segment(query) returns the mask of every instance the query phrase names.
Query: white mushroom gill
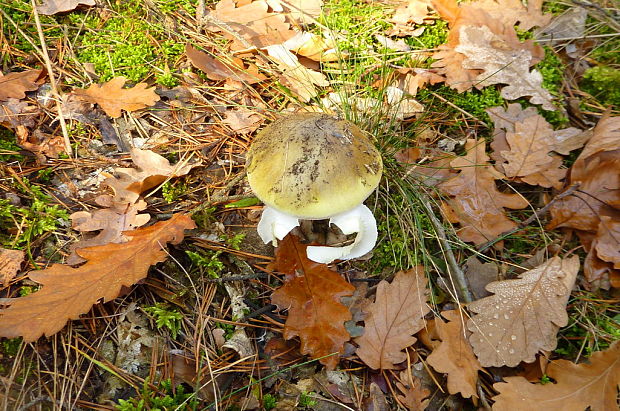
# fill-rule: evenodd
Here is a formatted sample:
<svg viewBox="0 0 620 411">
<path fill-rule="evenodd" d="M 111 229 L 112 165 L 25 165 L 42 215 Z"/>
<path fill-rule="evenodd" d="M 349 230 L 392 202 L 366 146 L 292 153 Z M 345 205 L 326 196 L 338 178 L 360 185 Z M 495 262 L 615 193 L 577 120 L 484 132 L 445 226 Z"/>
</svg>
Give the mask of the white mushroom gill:
<svg viewBox="0 0 620 411">
<path fill-rule="evenodd" d="M 365 205 L 361 204 L 359 206 L 330 218 L 330 223 L 339 227 L 344 234 L 358 233 L 352 245 L 342 247 L 314 246 L 307 247 L 307 255 L 310 260 L 321 263 L 329 263 L 337 259 L 344 260 L 361 257 L 372 250 L 376 243 L 378 236 L 375 218 L 371 211 Z M 273 242 L 275 246 L 276 240 L 281 240 L 294 228 L 300 224 L 298 218 L 278 211 L 270 207 L 265 207 L 263 214 L 257 228 L 261 239 L 266 243 Z"/>
</svg>

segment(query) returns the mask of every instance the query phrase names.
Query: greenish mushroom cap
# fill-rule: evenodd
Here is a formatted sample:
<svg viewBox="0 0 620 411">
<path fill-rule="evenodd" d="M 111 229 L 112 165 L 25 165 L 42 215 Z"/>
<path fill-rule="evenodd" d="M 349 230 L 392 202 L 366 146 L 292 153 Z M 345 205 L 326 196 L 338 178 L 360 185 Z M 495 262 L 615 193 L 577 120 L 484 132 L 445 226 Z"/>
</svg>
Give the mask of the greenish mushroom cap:
<svg viewBox="0 0 620 411">
<path fill-rule="evenodd" d="M 249 184 L 258 198 L 267 205 L 287 214 L 304 219 L 325 219 L 353 208 L 362 203 L 378 185 L 382 174 L 382 161 L 379 153 L 373 144 L 359 128 L 351 122 L 320 113 L 301 113 L 287 116 L 276 121 L 258 133 L 248 152 L 246 164 Z"/>
</svg>

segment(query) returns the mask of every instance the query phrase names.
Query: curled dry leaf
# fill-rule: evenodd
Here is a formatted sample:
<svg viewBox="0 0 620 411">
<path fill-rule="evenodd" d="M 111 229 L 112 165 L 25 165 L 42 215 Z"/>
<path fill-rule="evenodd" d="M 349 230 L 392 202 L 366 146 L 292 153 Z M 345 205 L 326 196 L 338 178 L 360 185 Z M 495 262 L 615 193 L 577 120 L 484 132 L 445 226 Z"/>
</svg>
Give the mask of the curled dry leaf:
<svg viewBox="0 0 620 411">
<path fill-rule="evenodd" d="M 618 250 L 618 238 L 615 234 L 620 223 L 620 117 L 611 117 L 607 114 L 599 122 L 592 132 L 592 136 L 570 170 L 569 185 L 579 184 L 578 190 L 554 203 L 550 209 L 552 219 L 547 228 L 565 227 L 576 230 L 588 254 L 584 264 L 584 272 L 590 288 L 608 288 L 613 284 L 620 284 L 620 270 L 617 266 L 617 254 L 611 250 Z"/>
<path fill-rule="evenodd" d="M 406 360 L 406 355 L 402 350 L 412 345 L 417 340 L 413 335 L 422 329 L 425 323 L 424 317 L 430 310 L 427 301 L 428 291 L 423 267 L 418 266 L 408 271 L 401 271 L 396 274 L 391 284 L 386 281 L 381 281 L 377 287 L 375 302 L 367 306 L 364 333 L 361 337 L 354 339 L 359 346 L 356 353 L 364 363 L 373 369 L 394 369 L 396 365 Z"/>
<path fill-rule="evenodd" d="M 396 386 L 403 395 L 397 395 L 397 399 L 410 411 L 424 411 L 426 408 L 431 400 L 426 398 L 430 395 L 430 390 L 423 387 L 420 379 L 412 375 L 407 370 L 400 372 L 400 381 L 396 382 Z"/>
<path fill-rule="evenodd" d="M 188 44 L 185 49 L 186 54 L 193 66 L 204 72 L 209 79 L 217 81 L 226 80 L 232 80 L 249 84 L 255 84 L 267 78 L 259 72 L 257 67 L 253 64 L 249 64 L 247 68 L 243 66 L 243 61 L 238 58 L 233 58 L 229 61 L 223 62 L 215 58 L 204 52 L 199 50 Z"/>
<path fill-rule="evenodd" d="M 131 157 L 134 163 L 138 168 L 117 168 L 114 172 L 114 176 L 107 174 L 104 183 L 111 188 L 115 192 L 114 203 L 135 203 L 141 193 L 157 186 L 169 178 L 182 176 L 187 174 L 196 164 L 187 164 L 187 161 L 182 161 L 172 166 L 167 159 L 150 150 L 144 150 L 133 147 L 130 151 Z"/>
<path fill-rule="evenodd" d="M 229 110 L 224 113 L 224 117 L 223 123 L 228 125 L 235 133 L 249 133 L 253 132 L 260 127 L 264 120 L 262 116 L 255 112 L 244 108 L 240 108 L 235 110 Z"/>
<path fill-rule="evenodd" d="M 526 207 L 528 203 L 524 198 L 516 194 L 506 194 L 499 191 L 495 184 L 495 180 L 505 177 L 489 164 L 489 158 L 485 152 L 485 145 L 484 140 L 478 141 L 471 139 L 466 142 L 467 155 L 456 158 L 450 162 L 451 166 L 461 171 L 458 175 L 438 185 L 440 189 L 451 196 L 451 200 L 443 208 L 452 223 L 460 222 L 461 227 L 457 232 L 462 241 L 473 242 L 478 245 L 493 239 L 502 233 L 516 227 L 515 223 L 504 215 L 504 208 L 519 209 Z"/>
<path fill-rule="evenodd" d="M 155 87 L 147 88 L 147 83 L 139 83 L 131 88 L 123 88 L 126 81 L 125 77 L 120 76 L 112 79 L 103 85 L 93 84 L 87 89 L 74 89 L 73 94 L 89 102 L 98 104 L 110 117 L 117 118 L 121 116 L 121 110 L 134 111 L 153 105 L 161 99 L 154 91 Z"/>
<path fill-rule="evenodd" d="M 340 301 L 341 297 L 353 295 L 354 287 L 348 283 L 335 271 L 330 270 L 326 264 L 317 263 L 308 259 L 306 255 L 307 245 L 301 244 L 295 235 L 288 234 L 276 249 L 275 269 L 285 274 L 285 284 L 272 294 L 272 303 L 283 309 L 288 309 L 288 315 L 283 334 L 286 340 L 299 336 L 301 343 L 301 353 L 311 355 L 313 359 L 323 357 L 319 361 L 330 369 L 334 369 L 339 361 L 338 353 L 344 352 L 344 345 L 350 338 L 344 326 L 345 322 L 351 319 L 351 313 Z"/>
<path fill-rule="evenodd" d="M 47 15 L 52 15 L 73 10 L 80 5 L 91 6 L 96 5 L 95 0 L 45 0 L 41 5 L 37 6 L 37 10 L 40 14 Z"/>
<path fill-rule="evenodd" d="M 389 22 L 395 26 L 389 30 L 389 35 L 408 36 L 416 36 L 422 33 L 419 29 L 414 28 L 414 24 L 423 24 L 425 19 L 430 18 L 430 9 L 432 9 L 432 5 L 430 0 L 406 0 L 397 7 Z"/>
<path fill-rule="evenodd" d="M 0 247 L 0 278 L 1 278 L 3 287 L 8 286 L 9 282 L 13 279 L 19 270 L 22 263 L 23 263 L 25 255 L 24 251 L 20 250 L 5 249 Z"/>
<path fill-rule="evenodd" d="M 61 330 L 68 320 L 76 319 L 100 300 L 107 302 L 117 297 L 123 286 L 128 287 L 146 277 L 149 267 L 158 262 L 164 261 L 167 255 L 163 248 L 166 243 L 178 244 L 184 237 L 184 230 L 195 228 L 193 220 L 187 214 L 176 214 L 169 220 L 160 222 L 148 227 L 123 233 L 132 239 L 125 244 L 110 244 L 82 249 L 77 252 L 88 261 L 77 269 L 61 264 L 54 264 L 46 269 L 30 273 L 28 277 L 42 285 L 40 290 L 29 295 L 11 300 L 8 308 L 0 310 L 0 336 L 11 338 L 22 336 L 24 341 L 31 342 L 43 335 L 49 336 Z"/>
<path fill-rule="evenodd" d="M 518 376 L 505 378 L 506 382 L 494 384 L 494 388 L 500 393 L 494 397 L 493 410 L 504 411 L 510 411 L 524 409 L 532 409 L 532 403 L 538 409 L 549 411 L 582 411 L 586 409 L 593 411 L 601 411 L 618 410 L 618 388 L 620 384 L 620 342 L 616 341 L 607 350 L 596 352 L 590 357 L 588 363 L 576 364 L 566 360 L 556 360 L 551 362 L 546 369 L 546 375 L 553 379 L 556 383 L 538 384 L 531 384 L 523 377 Z"/>
<path fill-rule="evenodd" d="M 18 99 L 22 99 L 26 97 L 25 92 L 37 90 L 39 86 L 36 81 L 42 76 L 42 70 L 29 70 L 21 72 L 11 72 L 4 75 L 0 75 L 0 101 L 6 101 L 11 98 Z"/>
<path fill-rule="evenodd" d="M 449 321 L 445 322 L 438 318 L 435 319 L 435 325 L 441 343 L 427 358 L 428 363 L 437 371 L 448 374 L 448 390 L 450 394 L 460 393 L 464 398 L 477 397 L 477 389 L 478 371 L 483 370 L 472 349 L 466 337 L 465 320 L 461 313 L 455 310 L 441 312 L 442 316 Z"/>
<path fill-rule="evenodd" d="M 474 314 L 466 325 L 472 333 L 469 340 L 482 366 L 505 366 L 514 367 L 522 361 L 533 362 L 537 353 L 543 350 L 552 351 L 557 347 L 557 331 L 568 323 L 568 317 L 566 313 L 566 305 L 579 270 L 579 256 L 566 259 L 554 257 L 534 269 L 523 273 L 516 279 L 494 282 L 489 284 L 486 289 L 494 295 L 470 303 L 468 307 Z"/>
</svg>

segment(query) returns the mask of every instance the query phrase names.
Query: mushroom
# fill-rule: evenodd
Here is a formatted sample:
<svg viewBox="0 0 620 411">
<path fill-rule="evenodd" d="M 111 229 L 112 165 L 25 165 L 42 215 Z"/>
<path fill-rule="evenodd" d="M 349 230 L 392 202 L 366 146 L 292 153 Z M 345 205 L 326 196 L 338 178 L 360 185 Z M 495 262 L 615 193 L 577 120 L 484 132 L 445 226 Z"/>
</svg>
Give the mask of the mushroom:
<svg viewBox="0 0 620 411">
<path fill-rule="evenodd" d="M 338 259 L 344 260 L 360 257 L 372 250 L 377 240 L 377 229 L 373 213 L 362 203 L 377 186 L 382 176 L 382 161 L 379 153 L 373 144 L 359 128 L 352 123 L 325 114 L 313 113 L 298 113 L 281 118 L 259 132 L 248 152 L 246 165 L 249 184 L 257 197 L 264 203 L 265 207 L 257 228 L 261 239 L 266 243 L 271 242 L 275 245 L 299 224 L 299 219 L 310 220 L 330 219 L 330 223 L 338 226 L 344 234 L 358 233 L 353 243 L 343 247 L 311 246 L 306 249 L 308 258 L 319 263 L 328 263 Z"/>
</svg>

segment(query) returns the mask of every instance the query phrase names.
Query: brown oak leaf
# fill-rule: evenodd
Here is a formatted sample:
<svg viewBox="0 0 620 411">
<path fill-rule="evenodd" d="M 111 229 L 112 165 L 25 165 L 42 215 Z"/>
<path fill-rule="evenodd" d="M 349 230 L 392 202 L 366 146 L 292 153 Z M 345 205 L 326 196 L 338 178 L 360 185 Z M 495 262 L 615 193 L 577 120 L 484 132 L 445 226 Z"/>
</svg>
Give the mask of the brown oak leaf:
<svg viewBox="0 0 620 411">
<path fill-rule="evenodd" d="M 204 52 L 199 50 L 188 44 L 186 47 L 185 52 L 193 66 L 204 72 L 209 79 L 217 81 L 226 80 L 232 80 L 250 84 L 254 84 L 266 79 L 266 77 L 260 73 L 255 65 L 251 64 L 246 68 L 242 60 L 238 58 L 234 58 L 230 61 L 225 63 L 215 58 Z"/>
<path fill-rule="evenodd" d="M 28 277 L 42 286 L 40 290 L 24 297 L 12 299 L 9 303 L 9 307 L 0 311 L 0 336 L 11 338 L 22 336 L 24 341 L 31 342 L 43 335 L 49 336 L 61 330 L 69 320 L 78 318 L 100 300 L 106 302 L 118 297 L 123 286 L 128 287 L 146 277 L 149 267 L 166 259 L 167 253 L 163 248 L 165 243 L 177 244 L 184 239 L 184 230 L 195 228 L 193 220 L 187 214 L 176 214 L 169 220 L 159 222 L 151 226 L 123 233 L 131 238 L 129 242 L 122 244 L 110 244 L 82 249 L 77 252 L 88 261 L 77 269 L 63 264 L 55 264 L 43 270 L 31 272 Z"/>
<path fill-rule="evenodd" d="M 344 353 L 344 345 L 350 338 L 343 323 L 351 319 L 351 314 L 340 298 L 353 295 L 354 287 L 343 279 L 336 271 L 330 270 L 326 264 L 317 263 L 308 259 L 306 255 L 307 245 L 300 243 L 297 237 L 289 233 L 280 244 L 276 250 L 275 270 L 285 274 L 285 284 L 272 294 L 272 303 L 283 309 L 289 309 L 283 335 L 286 340 L 299 336 L 301 343 L 300 351 L 314 358 L 321 358 L 320 362 L 330 369 L 334 369 L 339 361 L 338 353 Z"/>
<path fill-rule="evenodd" d="M 110 117 L 117 118 L 121 117 L 121 110 L 134 111 L 153 105 L 161 99 L 154 91 L 155 87 L 147 88 L 147 83 L 139 83 L 131 88 L 123 88 L 126 81 L 125 77 L 120 76 L 112 79 L 103 85 L 93 84 L 87 89 L 74 89 L 73 94 L 89 102 L 98 104 Z"/>
<path fill-rule="evenodd" d="M 455 310 L 441 312 L 441 315 L 449 321 L 447 323 L 436 317 L 435 325 L 441 343 L 427 358 L 428 363 L 437 371 L 448 374 L 448 390 L 450 394 L 460 393 L 464 398 L 477 397 L 477 389 L 478 371 L 483 370 L 470 345 L 466 338 L 465 321 L 462 314 Z"/>
<path fill-rule="evenodd" d="M 42 70 L 28 70 L 21 72 L 11 72 L 4 75 L 0 74 L 0 101 L 5 101 L 11 98 L 22 99 L 26 96 L 25 92 L 37 90 L 39 86 L 36 81 L 42 76 Z"/>
<path fill-rule="evenodd" d="M 51 15 L 64 12 L 71 11 L 80 5 L 91 6 L 96 5 L 95 0 L 45 0 L 41 5 L 37 6 L 37 10 L 40 14 L 47 15 Z"/>
<path fill-rule="evenodd" d="M 457 232 L 460 238 L 464 241 L 481 244 L 493 239 L 502 233 L 516 227 L 515 223 L 504 215 L 504 208 L 519 209 L 526 207 L 528 203 L 524 198 L 516 194 L 506 194 L 499 191 L 494 181 L 505 177 L 489 164 L 489 158 L 485 152 L 485 145 L 484 140 L 478 141 L 471 139 L 466 142 L 467 155 L 451 160 L 451 166 L 461 171 L 458 175 L 438 185 L 440 189 L 451 196 L 451 200 L 443 208 L 452 223 L 460 223 L 461 227 Z"/>
<path fill-rule="evenodd" d="M 509 177 L 517 178 L 529 184 L 547 187 L 561 188 L 563 184 L 560 180 L 565 177 L 567 170 L 562 168 L 562 158 L 554 153 L 567 154 L 571 151 L 582 147 L 592 134 L 572 127 L 559 130 L 553 130 L 550 124 L 531 107 L 523 111 L 519 103 L 509 104 L 506 110 L 501 107 L 494 107 L 486 110 L 495 124 L 494 141 L 490 144 L 494 152 L 490 155 L 496 162 L 495 167 Z"/>
<path fill-rule="evenodd" d="M 105 184 L 114 190 L 114 202 L 119 204 L 128 203 L 132 204 L 136 202 L 140 194 L 163 183 L 167 179 L 185 175 L 198 164 L 188 164 L 187 161 L 181 161 L 175 165 L 171 165 L 169 160 L 150 150 L 144 150 L 133 147 L 130 151 L 131 157 L 137 168 L 118 168 L 114 170 L 114 175 L 106 174 Z"/>
<path fill-rule="evenodd" d="M 427 398 L 430 394 L 430 390 L 423 387 L 420 379 L 412 375 L 406 370 L 400 373 L 400 381 L 396 382 L 396 386 L 403 395 L 397 395 L 397 399 L 410 411 L 424 411 L 430 402 Z"/>
<path fill-rule="evenodd" d="M 568 317 L 566 313 L 566 305 L 580 267 L 578 255 L 565 259 L 553 257 L 538 267 L 520 274 L 519 278 L 491 283 L 486 287 L 493 295 L 470 303 L 467 308 L 475 314 L 467 321 L 467 327 L 472 333 L 469 340 L 482 366 L 505 366 L 514 367 L 522 361 L 533 362 L 537 353 L 542 350 L 553 351 L 557 345 L 557 331 L 568 323 Z"/>
<path fill-rule="evenodd" d="M 98 209 L 91 212 L 85 211 L 79 211 L 71 214 L 72 225 L 73 229 L 83 232 L 90 232 L 99 231 L 99 233 L 93 237 L 85 238 L 72 245 L 71 250 L 72 252 L 66 260 L 67 264 L 73 265 L 86 261 L 77 254 L 76 250 L 83 248 L 104 245 L 110 243 L 123 243 L 129 240 L 122 232 L 133 230 L 146 224 L 150 219 L 150 214 L 137 214 L 146 208 L 146 202 L 140 201 L 134 204 L 123 203 L 123 204 L 114 203 L 111 195 L 96 197 L 95 202 L 99 205 L 106 208 Z"/>
<path fill-rule="evenodd" d="M 394 369 L 395 365 L 406 360 L 406 355 L 402 350 L 412 345 L 417 339 L 413 335 L 422 329 L 425 323 L 424 317 L 430 310 L 427 301 L 428 291 L 423 267 L 417 266 L 408 271 L 401 271 L 396 274 L 392 282 L 382 281 L 378 284 L 375 301 L 365 308 L 366 313 L 364 333 L 361 337 L 356 338 L 355 341 L 359 346 L 356 353 L 364 363 L 373 369 Z"/>
<path fill-rule="evenodd" d="M 564 227 L 587 231 L 596 232 L 600 220 L 599 216 L 603 215 L 618 218 L 620 210 L 620 117 L 613 117 L 605 116 L 599 122 L 593 131 L 593 135 L 571 168 L 569 184 L 579 184 L 579 191 L 554 203 L 550 210 L 552 221 L 548 224 L 549 229 Z"/>
<path fill-rule="evenodd" d="M 5 249 L 0 247 L 0 277 L 2 281 L 2 285 L 5 287 L 8 286 L 9 282 L 13 279 L 19 270 L 22 263 L 23 263 L 25 255 L 24 251 L 20 250 Z"/>
<path fill-rule="evenodd" d="M 493 410 L 504 411 L 510 411 L 524 409 L 537 409 L 549 411 L 582 411 L 586 409 L 593 411 L 609 411 L 618 409 L 617 399 L 619 394 L 618 389 L 620 385 L 620 341 L 616 341 L 607 350 L 596 352 L 590 357 L 588 363 L 575 364 L 566 360 L 557 360 L 550 363 L 546 370 L 546 374 L 553 379 L 556 383 L 538 384 L 531 384 L 522 376 L 506 377 L 504 383 L 497 383 L 493 386 L 500 394 L 494 397 Z"/>
</svg>

